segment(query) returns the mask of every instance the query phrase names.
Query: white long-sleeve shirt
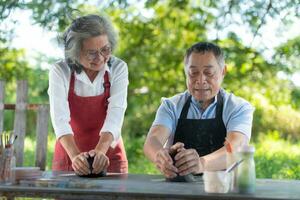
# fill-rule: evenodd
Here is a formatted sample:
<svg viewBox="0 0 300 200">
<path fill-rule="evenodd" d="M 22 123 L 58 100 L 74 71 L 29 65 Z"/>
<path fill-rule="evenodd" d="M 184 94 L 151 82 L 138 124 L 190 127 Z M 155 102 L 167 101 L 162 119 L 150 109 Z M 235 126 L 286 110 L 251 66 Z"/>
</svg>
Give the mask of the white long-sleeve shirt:
<svg viewBox="0 0 300 200">
<path fill-rule="evenodd" d="M 75 73 L 75 84 L 74 88 L 76 95 L 85 97 L 88 96 L 94 96 L 102 94 L 104 91 L 103 82 L 104 84 L 104 75 L 105 71 L 108 71 L 111 85 L 110 90 L 110 97 L 108 100 L 109 104 L 108 105 L 107 115 L 102 128 L 99 134 L 102 132 L 111 132 L 113 136 L 114 140 L 111 146 L 115 145 L 119 139 L 121 134 L 121 130 L 124 118 L 124 114 L 127 106 L 127 88 L 129 83 L 128 78 L 128 71 L 127 64 L 119 58 L 113 57 L 110 69 L 106 64 L 102 71 L 101 69 L 93 82 L 91 82 L 86 73 L 83 71 L 79 74 Z M 74 134 L 70 125 L 70 113 L 68 100 L 68 96 L 71 73 L 70 69 L 64 61 L 59 61 L 53 65 L 49 73 L 49 85 L 48 92 L 50 104 L 50 113 L 53 127 L 57 138 L 59 138 L 64 135 L 70 134 Z"/>
</svg>

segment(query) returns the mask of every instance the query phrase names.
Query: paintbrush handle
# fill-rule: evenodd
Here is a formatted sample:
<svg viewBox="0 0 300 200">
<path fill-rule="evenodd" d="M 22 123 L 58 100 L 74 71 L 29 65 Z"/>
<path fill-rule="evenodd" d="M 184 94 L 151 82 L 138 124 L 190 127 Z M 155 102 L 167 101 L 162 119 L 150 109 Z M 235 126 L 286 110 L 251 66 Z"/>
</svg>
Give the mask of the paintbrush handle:
<svg viewBox="0 0 300 200">
<path fill-rule="evenodd" d="M 240 164 L 243 160 L 243 159 L 240 160 L 232 164 L 226 171 L 228 173 L 229 173 Z"/>
</svg>

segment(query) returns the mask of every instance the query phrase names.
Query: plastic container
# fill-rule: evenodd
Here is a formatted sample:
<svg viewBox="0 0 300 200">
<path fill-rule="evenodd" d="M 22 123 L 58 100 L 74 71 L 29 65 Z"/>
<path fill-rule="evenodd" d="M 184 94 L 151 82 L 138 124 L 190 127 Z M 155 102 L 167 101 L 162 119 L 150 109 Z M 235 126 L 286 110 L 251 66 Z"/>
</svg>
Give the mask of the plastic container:
<svg viewBox="0 0 300 200">
<path fill-rule="evenodd" d="M 226 168 L 228 168 L 237 161 L 238 161 L 237 154 L 234 152 L 226 152 Z M 234 169 L 234 170 L 230 172 L 230 176 L 229 174 L 231 180 L 229 181 L 231 182 L 230 187 L 230 191 L 236 191 L 236 184 L 237 172 L 237 168 Z"/>
<path fill-rule="evenodd" d="M 210 193 L 226 193 L 229 191 L 230 187 L 230 173 L 226 173 L 225 171 L 204 171 L 203 180 L 204 178 L 204 188 L 205 192 Z"/>
<path fill-rule="evenodd" d="M 239 159 L 243 159 L 243 162 L 238 166 L 237 173 L 237 192 L 244 194 L 251 194 L 255 193 L 256 187 L 256 176 L 255 167 L 254 156 L 255 148 L 252 146 L 244 145 L 246 146 L 242 146 L 237 150 L 239 158 Z"/>
</svg>

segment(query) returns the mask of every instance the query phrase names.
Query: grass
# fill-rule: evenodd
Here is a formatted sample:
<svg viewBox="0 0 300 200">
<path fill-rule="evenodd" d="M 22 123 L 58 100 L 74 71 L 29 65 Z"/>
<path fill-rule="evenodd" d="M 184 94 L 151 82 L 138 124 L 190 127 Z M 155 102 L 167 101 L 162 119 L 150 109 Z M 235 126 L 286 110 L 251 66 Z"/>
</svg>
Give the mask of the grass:
<svg viewBox="0 0 300 200">
<path fill-rule="evenodd" d="M 277 132 L 273 132 L 259 138 L 259 140 L 256 145 L 256 150 L 255 157 L 257 177 L 258 178 L 287 179 L 300 179 L 300 142 L 293 142 L 281 139 Z"/>
<path fill-rule="evenodd" d="M 35 138 L 30 137 L 26 137 L 24 147 L 25 145 L 24 162 L 23 166 L 34 166 L 35 162 L 36 142 Z M 53 153 L 55 144 L 55 138 L 54 134 L 49 134 L 48 138 L 47 151 L 47 159 L 46 170 L 51 170 L 52 164 Z"/>
<path fill-rule="evenodd" d="M 276 132 L 267 134 L 259 138 L 254 144 L 256 148 L 255 156 L 256 170 L 257 178 L 288 179 L 300 179 L 300 142 L 293 143 L 290 141 L 280 138 Z M 145 138 L 143 137 L 134 139 L 128 138 L 124 139 L 127 155 L 129 162 L 129 173 L 159 174 L 159 172 L 152 163 L 147 160 L 143 154 L 143 145 Z M 35 142 L 34 138 L 26 138 L 25 143 L 25 153 L 24 166 L 33 166 L 34 162 Z M 51 169 L 52 158 L 55 141 L 54 133 L 48 137 L 48 145 L 47 164 L 46 171 Z"/>
</svg>

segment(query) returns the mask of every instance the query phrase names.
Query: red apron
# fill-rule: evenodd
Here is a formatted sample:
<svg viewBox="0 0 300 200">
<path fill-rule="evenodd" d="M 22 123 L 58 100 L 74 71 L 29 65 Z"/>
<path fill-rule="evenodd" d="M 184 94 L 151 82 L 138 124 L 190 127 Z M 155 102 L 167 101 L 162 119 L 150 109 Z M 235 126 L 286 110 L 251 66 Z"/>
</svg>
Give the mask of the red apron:
<svg viewBox="0 0 300 200">
<path fill-rule="evenodd" d="M 100 138 L 99 134 L 104 122 L 106 115 L 108 104 L 108 99 L 110 95 L 110 84 L 108 76 L 108 72 L 106 70 L 104 77 L 104 93 L 100 95 L 96 96 L 86 97 L 82 97 L 75 94 L 74 90 L 74 86 L 75 78 L 74 73 L 72 73 L 70 83 L 68 98 L 71 119 L 70 124 L 74 133 L 75 142 L 81 153 L 82 152 L 86 152 L 95 148 Z M 122 139 L 121 137 L 119 141 L 114 149 L 110 147 L 106 154 L 108 156 L 110 164 L 107 170 L 109 172 L 128 173 L 128 164 L 125 150 Z M 61 143 L 57 140 L 56 142 L 52 166 L 52 170 L 56 171 L 60 170 L 65 171 L 73 171 L 71 161 L 68 156 Z"/>
</svg>

